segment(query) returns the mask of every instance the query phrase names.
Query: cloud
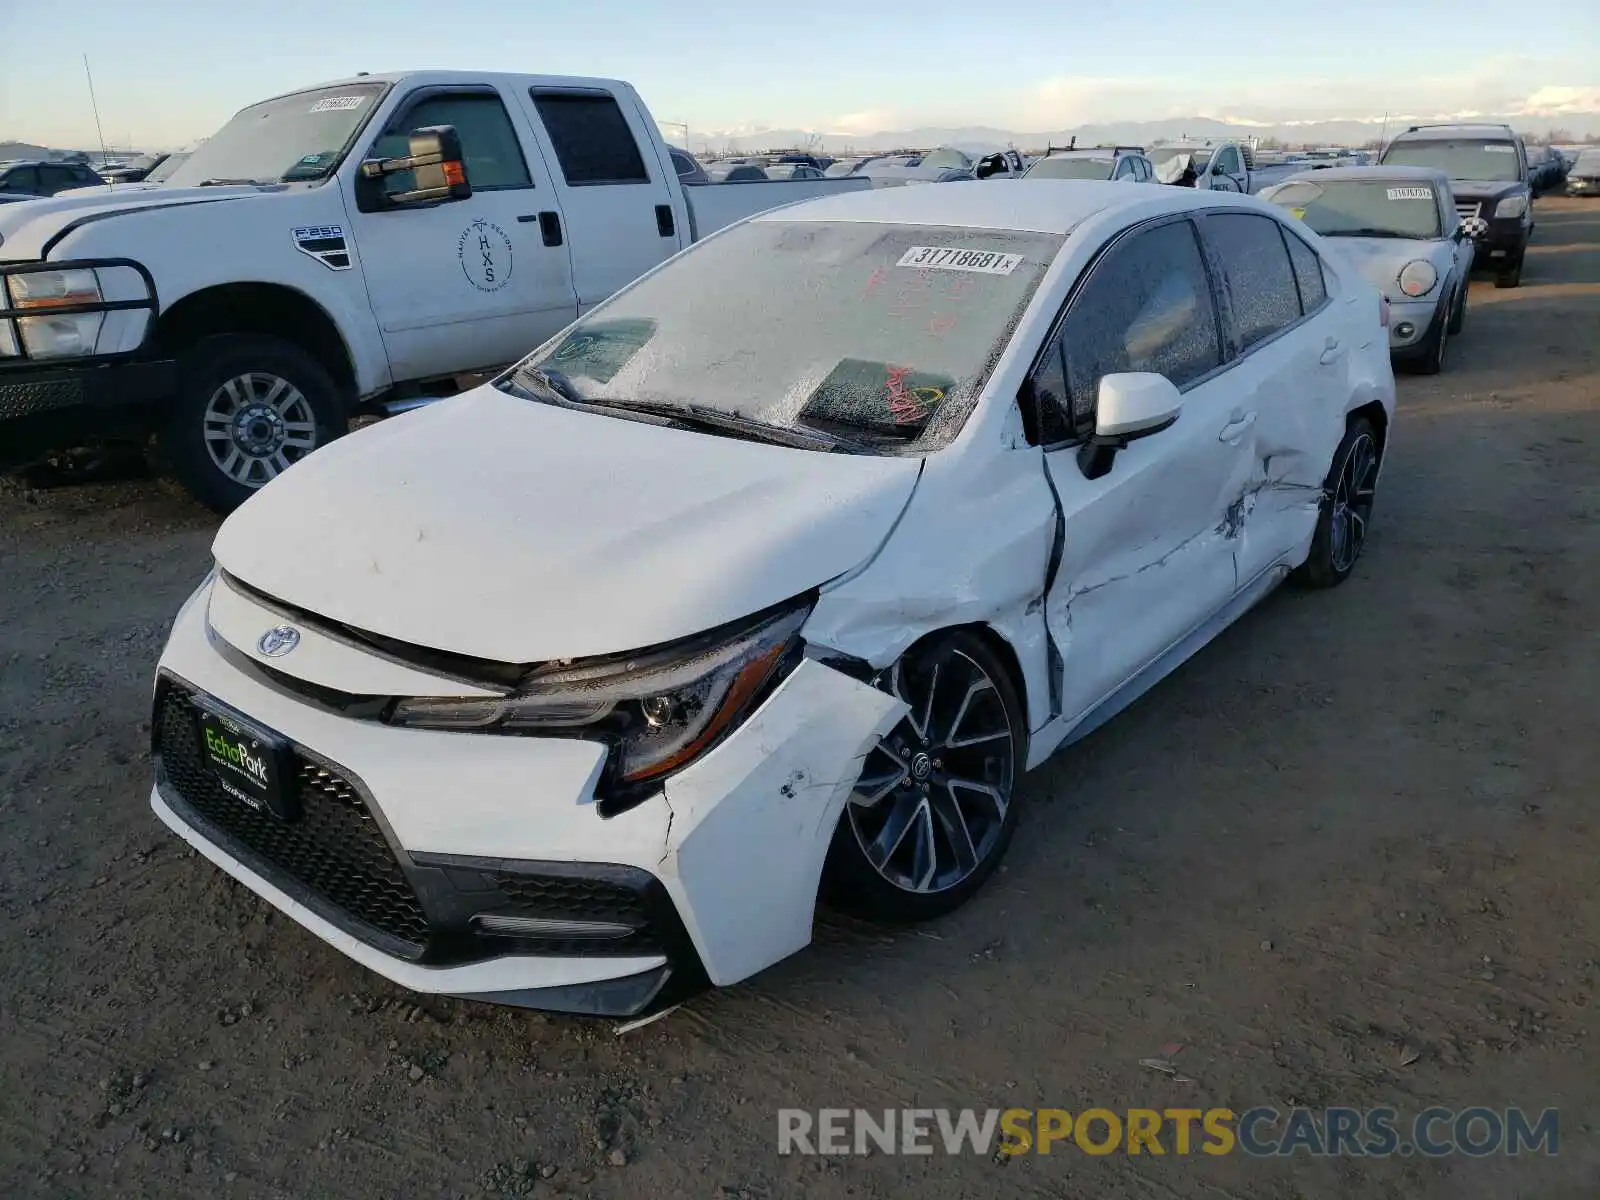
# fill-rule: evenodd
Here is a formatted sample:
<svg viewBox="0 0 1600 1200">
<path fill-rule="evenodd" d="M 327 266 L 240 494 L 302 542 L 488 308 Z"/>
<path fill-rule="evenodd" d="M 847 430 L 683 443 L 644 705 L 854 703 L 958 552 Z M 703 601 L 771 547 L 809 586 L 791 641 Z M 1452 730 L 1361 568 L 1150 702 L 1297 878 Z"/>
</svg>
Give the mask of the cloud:
<svg viewBox="0 0 1600 1200">
<path fill-rule="evenodd" d="M 1544 116 L 1559 116 L 1580 113 L 1600 112 L 1600 87 L 1586 86 L 1545 86 L 1536 90 L 1511 112 L 1517 115 Z"/>
<path fill-rule="evenodd" d="M 895 128 L 901 121 L 894 111 L 887 109 L 869 109 L 835 117 L 823 123 L 824 132 L 851 135 L 861 135 Z"/>
</svg>

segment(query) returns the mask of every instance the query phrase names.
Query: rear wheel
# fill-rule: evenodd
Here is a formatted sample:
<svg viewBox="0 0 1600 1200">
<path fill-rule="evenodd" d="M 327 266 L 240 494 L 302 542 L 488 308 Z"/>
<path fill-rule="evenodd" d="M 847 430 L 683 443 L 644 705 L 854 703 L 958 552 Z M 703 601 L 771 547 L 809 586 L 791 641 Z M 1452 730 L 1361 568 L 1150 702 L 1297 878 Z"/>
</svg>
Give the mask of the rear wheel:
<svg viewBox="0 0 1600 1200">
<path fill-rule="evenodd" d="M 1379 455 L 1374 427 L 1365 417 L 1359 417 L 1349 423 L 1345 435 L 1335 453 L 1326 484 L 1309 558 L 1295 573 L 1296 580 L 1310 587 L 1324 588 L 1336 586 L 1349 577 L 1363 549 L 1374 506 L 1376 481 L 1379 469 Z"/>
<path fill-rule="evenodd" d="M 962 905 L 996 868 L 1008 845 L 1018 819 L 1012 793 L 1024 762 L 1026 727 L 1022 707 L 1005 665 L 983 640 L 966 631 L 915 648 L 876 682 L 905 701 L 911 711 L 870 752 L 833 837 L 824 877 L 824 898 L 839 908 L 872 920 L 915 921 L 943 915 Z"/>
<path fill-rule="evenodd" d="M 338 388 L 321 364 L 291 342 L 263 335 L 224 335 L 205 339 L 179 358 L 180 392 L 161 431 L 160 444 L 174 474 L 192 494 L 213 510 L 226 514 L 295 463 L 345 430 L 344 405 Z"/>
</svg>

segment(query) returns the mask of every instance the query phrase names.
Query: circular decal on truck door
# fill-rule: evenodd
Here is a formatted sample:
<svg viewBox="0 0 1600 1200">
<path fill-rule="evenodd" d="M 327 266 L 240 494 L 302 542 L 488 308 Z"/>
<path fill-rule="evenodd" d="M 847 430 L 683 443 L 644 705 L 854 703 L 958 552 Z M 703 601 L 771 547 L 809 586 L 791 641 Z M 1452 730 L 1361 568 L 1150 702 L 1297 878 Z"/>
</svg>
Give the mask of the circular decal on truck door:
<svg viewBox="0 0 1600 1200">
<path fill-rule="evenodd" d="M 510 280 L 513 267 L 512 243 L 506 233 L 497 225 L 480 218 L 473 221 L 458 239 L 458 257 L 467 280 L 478 290 L 486 292 L 498 291 Z"/>
</svg>

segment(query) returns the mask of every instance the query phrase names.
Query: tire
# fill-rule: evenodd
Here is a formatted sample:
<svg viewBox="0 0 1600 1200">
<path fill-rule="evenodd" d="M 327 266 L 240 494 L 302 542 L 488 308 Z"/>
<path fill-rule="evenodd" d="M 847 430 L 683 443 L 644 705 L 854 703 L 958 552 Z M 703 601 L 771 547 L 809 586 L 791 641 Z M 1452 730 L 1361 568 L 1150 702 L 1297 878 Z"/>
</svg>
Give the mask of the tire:
<svg viewBox="0 0 1600 1200">
<path fill-rule="evenodd" d="M 287 467 L 346 431 L 345 405 L 339 389 L 323 366 L 303 350 L 284 339 L 252 333 L 211 336 L 179 355 L 179 393 L 162 423 L 158 439 L 167 467 L 193 496 L 218 513 L 229 513 Z"/>
<path fill-rule="evenodd" d="M 1294 579 L 1305 587 L 1330 588 L 1343 583 L 1353 571 L 1363 549 L 1375 499 L 1375 485 L 1380 459 L 1375 431 L 1370 421 L 1361 416 L 1351 421 L 1335 453 L 1328 473 L 1309 558 L 1294 572 Z"/>
<path fill-rule="evenodd" d="M 1457 292 L 1448 325 L 1448 331 L 1451 336 L 1456 336 L 1461 333 L 1464 323 L 1469 289 L 1467 282 L 1463 281 Z"/>
<path fill-rule="evenodd" d="M 924 921 L 947 914 L 964 904 L 995 870 L 1014 834 L 1018 812 L 1013 793 L 1026 756 L 1026 717 L 1008 668 L 986 642 L 970 632 L 960 631 L 915 646 L 876 683 L 912 703 L 912 711 L 867 755 L 861 775 L 836 828 L 824 870 L 822 898 L 833 907 L 868 920 L 895 923 Z M 962 850 L 958 830 L 967 834 Z"/>
<path fill-rule="evenodd" d="M 1494 280 L 1496 288 L 1515 288 L 1520 286 L 1526 250 L 1524 246 L 1509 265 L 1497 272 Z"/>
<path fill-rule="evenodd" d="M 1411 368 L 1413 373 L 1421 375 L 1437 375 L 1442 371 L 1449 338 L 1449 316 L 1442 314 L 1436 318 L 1437 324 L 1433 333 L 1428 339 L 1422 354 L 1412 361 Z"/>
</svg>

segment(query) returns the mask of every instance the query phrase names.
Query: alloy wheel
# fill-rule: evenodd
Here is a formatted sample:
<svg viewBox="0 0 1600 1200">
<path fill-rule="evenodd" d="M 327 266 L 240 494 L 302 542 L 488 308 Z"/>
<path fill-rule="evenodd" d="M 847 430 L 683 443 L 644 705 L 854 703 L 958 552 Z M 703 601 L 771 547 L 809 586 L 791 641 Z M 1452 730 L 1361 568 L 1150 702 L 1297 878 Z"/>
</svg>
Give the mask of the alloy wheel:
<svg viewBox="0 0 1600 1200">
<path fill-rule="evenodd" d="M 1351 444 L 1335 487 L 1332 501 L 1330 554 L 1333 568 L 1342 575 L 1353 567 L 1362 550 L 1374 503 L 1378 458 L 1374 438 L 1364 431 Z"/>
<path fill-rule="evenodd" d="M 973 874 L 999 844 L 1013 788 L 1013 745 L 1016 734 L 996 683 L 974 658 L 955 650 L 902 660 L 878 683 L 907 703 L 911 711 L 869 753 L 847 808 L 852 830 L 863 855 L 884 880 L 903 891 L 927 894 L 954 889 Z"/>
<path fill-rule="evenodd" d="M 298 388 L 287 380 L 267 372 L 249 372 L 224 381 L 212 394 L 203 414 L 203 429 L 206 448 L 215 467 L 235 483 L 254 489 L 261 487 L 317 447 L 317 425 L 311 404 Z"/>
</svg>

